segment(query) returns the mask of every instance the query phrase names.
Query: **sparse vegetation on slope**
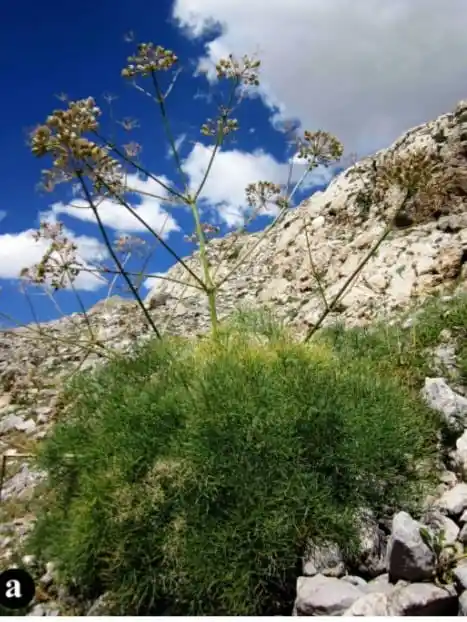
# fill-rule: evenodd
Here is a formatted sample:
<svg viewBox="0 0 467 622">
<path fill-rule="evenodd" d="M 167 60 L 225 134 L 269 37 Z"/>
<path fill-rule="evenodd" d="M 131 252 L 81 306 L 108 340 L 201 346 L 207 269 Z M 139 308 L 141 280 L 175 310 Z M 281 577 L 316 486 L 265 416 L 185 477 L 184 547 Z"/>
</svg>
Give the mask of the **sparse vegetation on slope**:
<svg viewBox="0 0 467 622">
<path fill-rule="evenodd" d="M 421 461 L 434 465 L 438 420 L 394 374 L 381 373 L 362 356 L 352 356 L 349 350 L 342 353 L 321 341 L 307 345 L 297 343 L 271 322 L 244 315 L 221 332 L 221 339 L 153 341 L 98 371 L 77 376 L 68 389 L 68 398 L 77 402 L 44 445 L 40 463 L 50 472 L 49 490 L 32 541 L 40 556 L 59 561 L 63 579 L 77 582 L 90 596 L 109 589 L 116 595 L 119 613 L 162 613 L 169 607 L 172 614 L 255 614 L 290 613 L 301 556 L 308 541 L 330 539 L 339 543 L 351 558 L 358 551 L 355 516 L 360 507 L 370 507 L 379 515 L 400 505 L 415 506 L 432 472 L 430 467 L 423 476 L 413 467 Z"/>
<path fill-rule="evenodd" d="M 158 106 L 181 186 L 155 176 L 140 158 L 141 145 L 134 142 L 119 145 L 104 136 L 99 123 L 102 111 L 93 98 L 66 102 L 30 134 L 33 154 L 50 161 L 43 180 L 46 190 L 66 182 L 93 217 L 112 261 L 110 265 L 86 265 L 60 222 L 42 222 L 35 238 L 51 244 L 39 263 L 22 270 L 23 284 L 42 287 L 52 300 L 59 289 L 74 289 L 81 313 L 67 339 L 38 325 L 25 331 L 46 345 L 35 361 L 24 385 L 20 373 L 5 374 L 2 383 L 8 398 L 26 407 L 26 387 L 32 386 L 32 401 L 46 384 L 42 363 L 54 349 L 55 360 L 48 370 L 51 392 L 60 391 L 53 381 L 65 358 L 78 362 L 60 404 L 68 409 L 41 448 L 38 463 L 50 476 L 40 493 L 38 522 L 27 547 L 42 561 L 56 561 L 61 580 L 91 599 L 110 591 L 116 614 L 228 615 L 291 614 L 303 554 L 310 543 L 337 543 L 352 566 L 359 554 L 358 517 L 364 508 L 385 519 L 400 508 L 416 510 L 434 476 L 439 450 L 441 422 L 420 400 L 419 389 L 431 366 L 426 350 L 438 344 L 441 331 L 447 328 L 458 341 L 459 380 L 467 382 L 466 301 L 460 298 L 443 307 L 439 300 L 431 303 L 413 326 L 379 324 L 368 329 L 333 328 L 321 330 L 326 319 L 385 295 L 398 305 L 447 281 L 459 283 L 464 277 L 465 251 L 449 237 L 465 226 L 456 217 L 463 207 L 463 188 L 459 196 L 459 167 L 446 167 L 446 153 L 426 147 L 388 152 L 372 159 L 371 170 L 355 171 L 361 182 L 353 201 L 330 202 L 291 214 L 299 188 L 316 167 L 336 167 L 344 148 L 334 136 L 321 130 L 290 135 L 290 177 L 283 185 L 260 180 L 246 187 L 244 221 L 226 242 L 208 245 L 218 228 L 201 219 L 202 192 L 217 154 L 239 127 L 233 114 L 244 98 L 245 89 L 259 86 L 259 60 L 226 58 L 216 65 L 218 81 L 227 90 L 216 115 L 199 128 L 212 153 L 198 188 L 190 187 L 168 118 L 167 99 L 178 76 L 178 58 L 172 51 L 144 42 L 135 49 L 121 73 Z M 103 330 L 113 318 L 86 311 L 74 282 L 82 270 L 110 278 L 108 298 L 118 281 L 134 297 L 138 318 L 130 306 L 119 338 Z M 168 208 L 186 206 L 194 224 L 184 237 L 197 245 L 195 260 L 182 258 L 136 211 L 130 201 L 133 194 L 153 198 Z M 131 213 L 155 245 L 148 247 L 143 239 L 123 236 L 113 244 L 98 209 L 104 200 Z M 304 322 L 302 343 L 276 323 L 272 315 L 242 312 L 226 321 L 246 294 L 248 299 L 276 301 L 291 307 L 282 316 Z M 419 245 L 417 256 L 395 246 L 381 263 L 370 263 L 388 247 L 394 233 L 433 224 L 445 233 L 438 247 Z M 151 275 L 145 271 L 152 253 L 163 246 L 182 272 Z M 348 230 L 339 242 L 347 253 L 314 258 L 318 244 L 327 251 L 333 246 L 323 233 L 341 227 Z M 143 301 L 139 288 L 146 276 L 179 287 Z M 267 228 L 245 241 L 246 226 L 273 206 L 276 216 Z M 112 352 L 116 340 L 138 341 L 143 333 L 141 320 L 154 339 L 123 355 Z M 153 181 L 160 194 L 140 193 L 133 184 L 140 178 Z M 108 361 L 95 371 L 78 372 L 89 357 Z M 143 267 L 137 273 L 126 269 L 128 260 L 142 251 Z M 173 337 L 171 321 L 183 317 L 175 332 L 193 337 Z M 268 275 L 249 269 L 256 263 L 270 266 Z M 465 134 L 459 109 L 457 145 Z M 277 234 L 267 255 L 257 251 Z M 302 160 L 303 174 L 292 172 L 297 160 Z M 385 274 L 368 274 L 370 265 Z M 419 262 L 424 255 L 432 256 L 432 262 Z M 121 125 L 131 132 L 133 121 Z M 376 229 L 365 226 L 377 218 Z M 356 288 L 354 301 L 345 298 Z M 148 92 L 137 82 L 149 83 Z M 176 309 L 186 301 L 185 312 Z"/>
<path fill-rule="evenodd" d="M 457 378 L 450 378 L 452 370 L 445 368 L 439 370 L 445 376 L 462 384 L 467 384 L 467 295 L 463 294 L 455 297 L 451 300 L 443 300 L 438 296 L 434 296 L 427 300 L 424 305 L 418 308 L 418 312 L 411 322 L 404 326 L 404 317 L 398 322 L 390 325 L 385 321 L 380 321 L 366 327 L 346 328 L 341 324 L 323 330 L 319 337 L 330 345 L 342 361 L 345 357 L 351 360 L 359 359 L 367 365 L 369 370 L 396 374 L 406 385 L 416 391 L 421 388 L 424 378 L 433 373 L 433 358 L 429 351 L 440 345 L 440 336 L 443 331 L 449 331 L 450 341 L 456 344 L 456 356 Z M 414 315 L 414 308 L 404 314 L 406 319 Z"/>
</svg>

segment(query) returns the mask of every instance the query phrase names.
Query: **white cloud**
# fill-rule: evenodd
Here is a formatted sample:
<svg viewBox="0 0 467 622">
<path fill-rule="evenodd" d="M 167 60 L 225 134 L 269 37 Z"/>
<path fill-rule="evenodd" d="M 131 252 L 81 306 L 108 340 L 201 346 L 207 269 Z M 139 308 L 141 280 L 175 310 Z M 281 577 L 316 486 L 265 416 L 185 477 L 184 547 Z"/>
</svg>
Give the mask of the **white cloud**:
<svg viewBox="0 0 467 622">
<path fill-rule="evenodd" d="M 152 194 L 163 198 L 167 197 L 166 191 L 156 182 L 150 178 L 145 180 L 136 175 L 128 175 L 127 180 L 128 188 L 136 192 L 147 193 L 139 195 L 138 205 L 131 205 L 133 211 L 165 239 L 171 232 L 179 230 L 179 226 L 171 215 L 161 207 L 162 201 L 146 194 Z M 146 232 L 147 230 L 141 222 L 137 220 L 133 214 L 123 206 L 109 199 L 105 199 L 98 204 L 98 213 L 104 225 L 122 233 Z M 42 218 L 57 218 L 61 213 L 83 221 L 95 223 L 95 217 L 87 202 L 83 199 L 78 198 L 67 204 L 60 202 L 51 205 L 50 210 L 41 214 Z M 164 183 L 169 184 L 167 178 L 160 178 Z"/>
<path fill-rule="evenodd" d="M 275 115 L 300 119 L 304 127 L 311 130 L 322 129 L 332 132 L 343 141 L 347 151 L 356 151 L 362 155 L 385 146 L 405 130 L 451 110 L 458 100 L 467 97 L 467 38 L 464 33 L 467 22 L 467 0 L 303 0 L 208 0 L 176 0 L 173 11 L 180 24 L 194 37 L 209 34 L 214 24 L 221 24 L 224 31 L 207 45 L 207 54 L 214 60 L 231 52 L 238 56 L 258 52 L 262 62 L 262 95 L 270 106 L 276 106 Z"/>
<path fill-rule="evenodd" d="M 176 138 L 174 142 L 178 155 L 180 156 L 180 154 L 181 148 L 187 137 L 186 134 L 181 134 L 180 136 Z M 173 158 L 173 151 L 170 145 L 169 144 L 167 148 L 167 152 L 166 156 L 168 160 Z"/>
<path fill-rule="evenodd" d="M 249 153 L 238 150 L 219 150 L 216 156 L 206 184 L 201 195 L 218 213 L 221 220 L 231 227 L 238 226 L 243 223 L 243 216 L 247 207 L 245 193 L 245 189 L 248 184 L 260 181 L 269 181 L 281 184 L 286 184 L 289 172 L 289 165 L 277 161 L 270 155 L 261 150 Z M 198 188 L 209 162 L 213 149 L 197 142 L 184 162 L 184 170 L 189 176 L 191 185 L 194 191 Z M 325 169 L 318 169 L 309 176 L 307 186 L 330 181 L 333 174 Z M 293 172 L 293 180 L 298 180 L 304 169 L 299 165 L 294 165 Z M 275 211 L 272 209 L 267 212 L 274 215 Z"/>
<path fill-rule="evenodd" d="M 142 287 L 148 290 L 154 290 L 157 286 L 159 284 L 163 282 L 165 282 L 161 279 L 155 277 L 160 276 L 166 276 L 167 272 L 155 272 L 153 276 L 150 276 L 145 279 L 142 283 Z"/>
<path fill-rule="evenodd" d="M 18 279 L 22 268 L 29 268 L 40 261 L 50 246 L 50 241 L 42 239 L 34 240 L 33 236 L 34 230 L 30 229 L 17 233 L 9 233 L 0 235 L 0 279 Z M 96 239 L 86 236 L 77 236 L 64 228 L 63 233 L 71 240 L 75 242 L 78 248 L 77 255 L 87 267 L 91 267 L 89 262 L 99 262 L 107 258 L 108 254 L 106 247 Z M 101 288 L 107 282 L 95 274 L 88 272 L 81 272 L 77 277 L 74 284 L 77 289 L 91 291 Z"/>
<path fill-rule="evenodd" d="M 7 212 L 4 210 L 0 210 L 0 223 L 6 216 Z"/>
</svg>

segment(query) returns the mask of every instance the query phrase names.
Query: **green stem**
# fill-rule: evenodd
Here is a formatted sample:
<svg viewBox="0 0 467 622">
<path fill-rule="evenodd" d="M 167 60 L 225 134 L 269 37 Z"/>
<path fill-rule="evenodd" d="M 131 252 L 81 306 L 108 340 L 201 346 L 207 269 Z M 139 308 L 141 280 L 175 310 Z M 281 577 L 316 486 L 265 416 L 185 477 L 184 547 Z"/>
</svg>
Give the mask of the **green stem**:
<svg viewBox="0 0 467 622">
<path fill-rule="evenodd" d="M 126 273 L 123 268 L 118 257 L 115 252 L 109 239 L 107 233 L 88 189 L 81 174 L 78 170 L 76 174 L 80 182 L 89 204 L 94 214 L 100 231 L 103 237 L 105 243 L 117 267 L 127 284 L 134 297 L 141 309 L 146 320 L 158 339 L 162 340 L 162 337 L 157 328 L 150 315 L 133 284 L 131 280 Z"/>
<path fill-rule="evenodd" d="M 186 197 L 181 193 L 167 185 L 146 169 L 131 159 L 115 145 L 108 141 L 96 131 L 93 131 L 94 135 L 98 138 L 117 155 L 137 170 L 145 175 L 154 181 L 167 191 L 170 195 L 177 197 L 184 203 L 186 203 Z"/>
<path fill-rule="evenodd" d="M 321 326 L 324 320 L 327 316 L 335 307 L 337 303 L 355 278 L 368 262 L 393 229 L 394 222 L 397 215 L 403 208 L 410 197 L 409 193 L 407 193 L 400 207 L 396 211 L 382 235 L 374 246 L 347 279 L 334 298 L 326 308 L 316 322 L 308 331 L 304 339 L 304 343 L 308 342 Z"/>
<path fill-rule="evenodd" d="M 312 259 L 311 247 L 308 234 L 308 229 L 306 220 L 303 218 L 307 248 L 310 264 L 311 269 L 314 277 L 317 282 L 320 293 L 324 303 L 326 309 L 328 308 L 328 304 L 322 284 L 319 276 Z"/>
<path fill-rule="evenodd" d="M 160 108 L 162 118 L 165 132 L 171 148 L 172 153 L 186 193 L 188 193 L 188 185 L 175 142 L 171 129 L 169 120 L 164 100 L 164 97 L 159 85 L 155 71 L 151 71 L 151 76 L 156 95 L 156 100 Z"/>
<path fill-rule="evenodd" d="M 224 138 L 224 124 L 227 114 L 221 116 L 216 138 L 216 142 L 204 175 L 191 203 L 197 237 L 199 242 L 200 250 L 200 258 L 203 268 L 208 299 L 211 323 L 212 331 L 214 338 L 217 338 L 218 332 L 218 320 L 216 300 L 216 293 L 217 289 L 213 284 L 208 262 L 206 248 L 206 239 L 201 224 L 197 205 L 197 201 L 202 191 L 210 173 L 215 158 Z M 232 104 L 237 81 L 231 91 L 227 111 Z"/>
<path fill-rule="evenodd" d="M 199 195 L 199 191 L 194 198 L 190 197 L 187 201 L 191 208 L 195 223 L 195 228 L 200 248 L 200 258 L 204 275 L 204 281 L 203 288 L 208 297 L 213 334 L 216 335 L 218 323 L 215 301 L 215 293 L 212 285 L 207 258 L 205 237 L 202 228 L 199 215 L 199 211 L 196 204 L 196 200 Z M 159 105 L 166 135 L 170 145 L 175 162 L 185 188 L 187 195 L 189 191 L 185 175 L 171 129 L 163 96 L 155 72 L 152 70 L 151 75 L 156 95 L 156 100 Z M 206 179 L 206 174 L 204 180 Z"/>
<path fill-rule="evenodd" d="M 98 175 L 96 175 L 96 179 L 106 188 L 108 192 L 118 200 L 120 204 L 128 210 L 161 244 L 184 268 L 194 279 L 194 280 L 198 282 L 203 290 L 205 287 L 203 281 L 198 277 L 184 261 L 163 239 L 151 226 L 147 224 L 143 218 L 118 194 L 112 191 L 107 182 Z M 89 171 L 94 174 L 93 168 L 89 166 Z"/>
<path fill-rule="evenodd" d="M 150 273 L 143 273 L 139 272 L 125 271 L 130 276 L 141 277 L 148 277 L 156 279 L 164 280 L 185 286 L 191 287 L 200 290 L 205 289 L 194 284 L 190 284 L 173 278 L 160 275 L 154 275 Z M 106 268 L 98 269 L 94 269 L 90 268 L 80 267 L 80 271 L 84 271 L 92 273 L 105 274 L 105 273 L 112 274 L 120 274 L 118 270 L 114 270 Z"/>
<path fill-rule="evenodd" d="M 221 115 L 216 138 L 216 142 L 205 172 L 198 189 L 195 194 L 195 201 L 198 199 L 204 187 L 209 175 L 215 158 L 218 151 L 222 145 L 224 138 L 224 131 L 225 122 L 228 116 L 228 111 L 232 109 L 236 90 L 241 80 L 237 77 L 235 80 L 230 93 L 228 103 L 226 107 L 227 112 Z"/>
<path fill-rule="evenodd" d="M 67 266 L 65 262 L 61 256 L 63 266 L 65 270 L 70 282 L 70 286 L 74 293 L 79 305 L 90 336 L 91 342 L 100 348 L 105 348 L 101 342 L 97 339 L 94 333 L 90 319 L 87 313 L 83 302 L 81 297 L 78 292 L 74 284 L 73 279 Z"/>
<path fill-rule="evenodd" d="M 260 208 L 259 207 L 254 210 L 241 226 L 236 229 L 232 234 L 232 238 L 229 245 L 225 248 L 224 253 L 224 257 L 227 257 L 230 251 L 236 243 L 240 235 L 245 232 L 249 224 L 253 221 L 257 214 Z M 212 275 L 213 282 L 222 264 L 219 262 L 214 271 Z"/>
<path fill-rule="evenodd" d="M 204 290 L 208 297 L 212 331 L 214 336 L 216 336 L 218 331 L 218 321 L 216 305 L 216 291 L 212 284 L 207 255 L 206 242 L 199 215 L 196 203 L 196 199 L 193 199 L 191 203 L 192 211 L 195 222 L 195 227 L 196 233 L 199 243 L 200 260 L 204 274 L 205 281 L 204 286 Z"/>
<path fill-rule="evenodd" d="M 263 242 L 266 237 L 272 230 L 282 219 L 290 208 L 288 204 L 299 187 L 303 182 L 309 172 L 310 172 L 311 166 L 310 166 L 301 177 L 293 189 L 290 195 L 286 198 L 287 202 L 287 205 L 283 207 L 272 223 L 265 229 L 257 241 L 233 267 L 215 286 L 217 290 L 229 279 L 255 250 Z"/>
</svg>

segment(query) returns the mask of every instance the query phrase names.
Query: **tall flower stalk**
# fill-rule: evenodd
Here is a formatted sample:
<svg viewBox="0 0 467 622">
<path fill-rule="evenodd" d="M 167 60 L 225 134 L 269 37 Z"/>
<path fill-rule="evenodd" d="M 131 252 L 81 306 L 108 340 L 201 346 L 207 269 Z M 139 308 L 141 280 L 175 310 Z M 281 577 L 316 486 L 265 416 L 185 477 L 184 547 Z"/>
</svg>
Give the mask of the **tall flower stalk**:
<svg viewBox="0 0 467 622">
<path fill-rule="evenodd" d="M 209 118 L 200 129 L 201 135 L 213 141 L 210 159 L 198 187 L 190 189 L 170 122 L 167 99 L 180 72 L 178 65 L 179 59 L 172 51 L 150 43 L 141 43 L 122 71 L 122 76 L 153 100 L 159 111 L 181 185 L 178 187 L 156 177 L 140 162 L 140 147 L 134 141 L 122 147 L 103 136 L 99 124 L 102 112 L 92 97 L 82 100 L 68 102 L 67 110 L 56 110 L 31 135 L 31 151 L 38 157 L 51 157 L 52 166 L 44 172 L 43 185 L 50 190 L 63 181 L 72 183 L 93 214 L 116 270 L 104 269 L 122 276 L 131 293 L 136 300 L 148 324 L 157 337 L 163 337 L 140 297 L 139 289 L 133 285 L 132 277 L 113 248 L 99 212 L 99 204 L 106 199 L 130 211 L 145 229 L 170 253 L 207 297 L 212 331 L 215 336 L 218 331 L 217 293 L 249 257 L 253 249 L 239 260 L 233 270 L 217 282 L 209 264 L 207 234 L 210 230 L 208 224 L 202 221 L 199 202 L 216 158 L 227 137 L 239 130 L 239 122 L 232 115 L 244 98 L 248 90 L 259 87 L 260 61 L 246 56 L 238 60 L 231 55 L 216 64 L 217 81 L 229 83 L 227 98 L 220 104 L 217 118 Z M 149 193 L 144 195 L 186 205 L 192 213 L 194 228 L 193 236 L 199 247 L 200 275 L 186 264 L 163 238 L 146 223 L 129 204 L 127 196 L 132 190 L 127 183 L 128 173 L 131 169 L 146 176 L 161 187 L 162 197 Z M 287 192 L 279 185 L 263 181 L 247 186 L 246 199 L 255 216 L 264 208 L 275 206 L 278 213 L 272 224 L 267 228 L 258 245 L 281 220 L 292 204 L 292 199 L 309 173 L 318 165 L 326 165 L 338 160 L 342 153 L 342 147 L 336 139 L 324 132 L 305 132 L 302 140 L 298 141 L 295 156 L 306 161 L 305 172 L 292 190 Z M 94 269 L 77 263 L 67 273 L 68 282 L 74 279 L 80 271 Z M 173 78 L 169 89 L 164 93 L 161 81 L 161 73 L 173 72 Z M 41 279 L 46 278 L 47 269 L 53 248 L 41 263 Z M 129 130 L 137 124 L 128 120 L 120 123 Z M 147 81 L 148 87 L 141 86 L 141 81 Z"/>
<path fill-rule="evenodd" d="M 210 158 L 197 189 L 190 187 L 170 121 L 168 101 L 181 71 L 178 57 L 172 51 L 150 43 L 140 43 L 122 71 L 122 76 L 152 100 L 159 112 L 181 186 L 155 176 L 141 161 L 141 146 L 134 141 L 122 146 L 104 136 L 99 123 L 102 112 L 92 97 L 76 101 L 67 101 L 67 109 L 56 110 L 31 135 L 31 148 L 34 155 L 51 159 L 51 166 L 43 172 L 43 186 L 51 191 L 58 183 L 70 182 L 86 208 L 91 210 L 114 266 L 102 268 L 102 272 L 122 277 L 141 310 L 147 324 L 159 339 L 163 336 L 140 296 L 139 288 L 149 257 L 145 261 L 136 285 L 133 281 L 135 273 L 128 270 L 112 246 L 99 210 L 101 203 L 105 200 L 127 210 L 154 240 L 153 253 L 159 244 L 181 265 L 188 279 L 184 284 L 202 290 L 207 297 L 212 333 L 217 336 L 219 325 L 217 294 L 254 253 L 294 205 L 294 200 L 307 177 L 318 167 L 330 167 L 339 162 L 343 154 L 343 147 L 335 137 L 324 131 L 306 131 L 301 135 L 295 132 L 287 182 L 283 185 L 261 180 L 246 187 L 246 202 L 249 209 L 244 222 L 232 236 L 232 244 L 256 216 L 263 212 L 275 213 L 273 220 L 254 243 L 222 277 L 216 278 L 220 262 L 213 270 L 209 262 L 208 235 L 216 229 L 202 220 L 199 202 L 217 156 L 228 138 L 240 129 L 238 121 L 233 115 L 250 90 L 259 87 L 260 61 L 246 56 L 238 60 L 231 55 L 216 64 L 217 81 L 228 85 L 226 97 L 219 105 L 217 118 L 207 118 L 200 128 L 201 135 L 212 141 Z M 167 205 L 187 205 L 193 217 L 193 233 L 186 236 L 196 242 L 199 248 L 200 272 L 189 266 L 164 239 L 162 233 L 154 230 L 131 205 L 127 195 L 140 192 L 127 183 L 129 173 L 142 174 L 160 187 L 160 193 L 141 192 L 144 197 L 151 197 Z M 426 192 L 433 174 L 423 154 L 409 164 L 401 162 L 383 166 L 372 176 L 379 179 L 367 192 L 364 203 L 368 207 L 383 202 L 384 194 L 391 185 L 399 185 L 406 197 L 395 212 L 400 213 L 417 193 Z M 351 285 L 394 225 L 394 218 L 388 220 L 388 229 L 345 284 L 334 301 L 326 302 L 318 327 Z M 57 250 L 52 244 L 35 273 L 37 283 L 53 278 L 56 288 L 65 287 L 65 281 L 57 279 L 55 262 L 50 276 L 51 262 Z M 101 270 L 76 261 L 65 262 L 68 285 L 83 270 Z M 303 173 L 293 186 L 292 168 L 297 159 L 304 165 Z M 161 78 L 163 73 L 171 75 L 170 87 L 164 91 Z M 127 119 L 120 124 L 130 132 L 137 124 L 135 120 Z M 408 179 L 407 170 L 418 171 L 418 178 Z M 307 234 L 308 253 L 313 267 L 311 244 Z M 307 340 L 318 329 L 315 325 L 307 336 Z M 320 282 L 320 292 L 324 297 L 324 289 Z M 230 247 L 223 251 L 229 254 Z"/>
</svg>

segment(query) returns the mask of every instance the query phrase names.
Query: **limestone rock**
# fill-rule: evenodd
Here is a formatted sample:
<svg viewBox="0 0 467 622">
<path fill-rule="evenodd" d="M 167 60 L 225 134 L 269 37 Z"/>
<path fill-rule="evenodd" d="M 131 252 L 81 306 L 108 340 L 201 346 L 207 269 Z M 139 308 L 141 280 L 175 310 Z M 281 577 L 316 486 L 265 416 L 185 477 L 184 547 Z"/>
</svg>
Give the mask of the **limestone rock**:
<svg viewBox="0 0 467 622">
<path fill-rule="evenodd" d="M 300 577 L 297 581 L 297 595 L 295 606 L 298 615 L 328 615 L 342 615 L 344 611 L 350 607 L 362 594 L 361 590 L 353 585 L 335 578 L 330 578 L 319 574 L 312 577 Z"/>
<path fill-rule="evenodd" d="M 411 583 L 410 585 L 395 589 L 393 593 L 389 596 L 389 607 L 390 615 L 395 616 L 443 616 L 456 615 L 457 611 L 457 596 L 454 590 L 449 588 L 442 588 L 430 583 Z"/>
<path fill-rule="evenodd" d="M 460 471 L 467 474 L 467 429 L 456 441 L 456 450 L 454 456 L 455 461 Z"/>
<path fill-rule="evenodd" d="M 441 498 L 437 501 L 436 506 L 445 511 L 451 516 L 457 516 L 463 512 L 467 507 L 467 484 L 463 483 L 459 483 L 451 489 L 444 493 Z"/>
<path fill-rule="evenodd" d="M 424 542 L 420 534 L 420 528 L 422 525 L 416 521 L 406 512 L 399 512 L 394 517 L 392 527 L 392 532 L 389 540 L 388 549 L 388 569 L 391 580 L 423 581 L 432 577 L 435 565 L 435 559 L 434 554 Z"/>
<path fill-rule="evenodd" d="M 303 572 L 304 576 L 313 576 L 319 574 L 338 578 L 345 574 L 345 567 L 342 554 L 338 546 L 332 543 L 323 543 L 318 546 L 310 546 L 310 547 L 303 561 Z"/>
<path fill-rule="evenodd" d="M 19 499 L 24 499 L 31 496 L 33 493 L 36 485 L 46 477 L 45 473 L 32 470 L 27 464 L 24 464 L 18 473 L 16 474 L 5 483 L 2 493 L 2 499 L 8 499 L 12 497 L 15 497 Z"/>
<path fill-rule="evenodd" d="M 379 593 L 390 594 L 394 589 L 396 584 L 390 581 L 389 573 L 385 573 L 368 582 L 367 585 L 362 588 L 365 593 Z M 407 584 L 409 582 L 402 581 L 398 581 L 396 585 Z"/>
<path fill-rule="evenodd" d="M 343 613 L 344 616 L 390 616 L 391 614 L 388 594 L 376 592 L 366 594 L 353 603 L 354 604 Z"/>
<path fill-rule="evenodd" d="M 443 416 L 448 426 L 454 431 L 461 431 L 467 426 L 467 398 L 457 394 L 449 387 L 443 378 L 426 378 L 424 387 L 422 391 L 422 396 L 428 405 Z"/>
<path fill-rule="evenodd" d="M 113 596 L 111 592 L 105 592 L 94 602 L 87 612 L 85 616 L 107 616 L 112 615 L 113 603 Z"/>
<path fill-rule="evenodd" d="M 442 588 L 430 583 L 412 583 L 407 585 L 398 585 L 389 592 L 374 592 L 363 595 L 350 606 L 342 615 L 347 616 L 420 616 L 424 615 L 431 616 L 438 615 L 447 616 L 456 614 L 458 605 L 456 592 L 451 588 Z"/>
<path fill-rule="evenodd" d="M 366 581 L 361 577 L 353 575 L 346 575 L 342 577 L 341 576 L 341 581 L 345 581 L 348 582 L 353 585 L 360 588 L 364 588 L 368 585 Z"/>
<path fill-rule="evenodd" d="M 445 545 L 454 544 L 458 537 L 460 532 L 458 525 L 452 520 L 435 508 L 428 511 L 424 517 L 424 524 L 430 528 L 433 533 L 438 534 L 444 531 Z"/>
<path fill-rule="evenodd" d="M 361 509 L 359 519 L 360 523 L 359 528 L 359 543 L 360 557 L 357 566 L 359 571 L 365 576 L 373 578 L 386 572 L 387 540 L 384 533 L 379 527 L 377 522 L 369 509 Z"/>
<path fill-rule="evenodd" d="M 467 591 L 465 591 L 460 595 L 459 599 L 458 606 L 458 616 L 467 616 Z"/>
<path fill-rule="evenodd" d="M 462 590 L 463 591 L 467 589 L 467 565 L 464 560 L 461 564 L 454 569 L 453 574 L 456 581 Z"/>
</svg>

